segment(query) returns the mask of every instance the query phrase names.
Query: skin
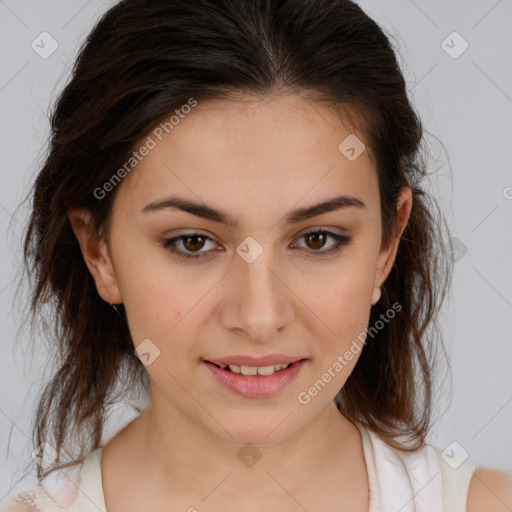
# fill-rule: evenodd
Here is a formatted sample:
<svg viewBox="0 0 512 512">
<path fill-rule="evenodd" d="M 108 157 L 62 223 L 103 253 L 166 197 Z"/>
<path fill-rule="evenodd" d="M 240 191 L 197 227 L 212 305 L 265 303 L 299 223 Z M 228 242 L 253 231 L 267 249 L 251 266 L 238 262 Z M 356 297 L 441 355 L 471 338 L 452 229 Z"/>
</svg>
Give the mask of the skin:
<svg viewBox="0 0 512 512">
<path fill-rule="evenodd" d="M 105 301 L 124 304 L 134 346 L 149 338 L 161 353 L 147 368 L 151 379 L 151 405 L 104 446 L 101 463 L 103 486 L 107 511 L 167 510 L 170 502 L 176 510 L 261 510 L 262 495 L 266 505 L 286 511 L 307 510 L 368 510 L 368 483 L 360 435 L 356 427 L 338 412 L 332 401 L 358 361 L 358 354 L 305 406 L 296 397 L 311 386 L 368 326 L 370 309 L 395 260 L 399 241 L 409 217 L 413 199 L 409 187 L 403 190 L 399 200 L 397 234 L 388 245 L 382 246 L 379 194 L 375 166 L 368 149 L 351 162 L 338 149 L 339 143 L 355 130 L 335 117 L 332 111 L 297 94 L 278 93 L 261 98 L 247 97 L 197 105 L 138 165 L 117 187 L 109 238 L 93 237 L 87 210 L 70 210 L 70 221 L 99 294 Z M 277 353 L 309 358 L 294 381 L 273 397 L 259 399 L 240 397 L 219 384 L 200 360 L 238 354 L 259 355 Z M 172 209 L 142 213 L 142 208 L 171 194 L 216 207 L 238 219 L 238 229 Z M 326 213 L 290 226 L 281 221 L 291 209 L 316 204 L 341 194 L 358 197 L 366 208 L 349 208 Z M 174 244 L 183 252 L 208 254 L 201 260 L 183 260 L 162 246 L 161 241 L 193 232 L 209 237 L 202 246 L 197 242 Z M 336 243 L 328 236 L 323 247 L 303 234 L 320 228 L 353 237 L 351 242 L 333 255 L 319 255 Z M 264 251 L 253 263 L 247 263 L 235 250 L 250 235 Z M 242 465 L 236 454 L 246 443 L 257 445 L 262 458 L 252 467 Z M 356 134 L 367 146 L 364 134 Z"/>
</svg>

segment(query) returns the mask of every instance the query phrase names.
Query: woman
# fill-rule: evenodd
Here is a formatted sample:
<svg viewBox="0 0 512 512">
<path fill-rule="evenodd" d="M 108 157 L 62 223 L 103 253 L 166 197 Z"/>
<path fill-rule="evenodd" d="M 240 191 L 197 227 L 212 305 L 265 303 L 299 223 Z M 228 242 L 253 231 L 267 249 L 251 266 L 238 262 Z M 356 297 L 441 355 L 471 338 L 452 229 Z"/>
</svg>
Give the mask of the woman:
<svg viewBox="0 0 512 512">
<path fill-rule="evenodd" d="M 36 436 L 42 455 L 37 468 L 41 486 L 19 494 L 11 510 L 101 510 L 130 512 L 141 510 L 278 510 L 427 511 L 502 511 L 512 504 L 512 485 L 509 475 L 481 468 L 425 442 L 432 420 L 437 338 L 426 329 L 434 324 L 451 272 L 440 246 L 443 221 L 436 218 L 436 203 L 420 187 L 426 170 L 419 153 L 423 129 L 407 97 L 404 80 L 391 47 L 382 30 L 351 1 L 210 1 L 160 2 L 124 0 L 109 10 L 91 32 L 53 114 L 51 151 L 34 184 L 33 211 L 25 240 L 25 258 L 34 280 L 32 311 L 36 314 L 44 303 L 54 308 L 61 361 L 57 372 L 42 394 L 37 413 Z M 119 384 L 123 394 L 138 389 L 150 391 L 149 406 L 105 444 L 102 440 L 103 425 Z M 80 453 L 65 465 L 64 450 Z"/>
</svg>

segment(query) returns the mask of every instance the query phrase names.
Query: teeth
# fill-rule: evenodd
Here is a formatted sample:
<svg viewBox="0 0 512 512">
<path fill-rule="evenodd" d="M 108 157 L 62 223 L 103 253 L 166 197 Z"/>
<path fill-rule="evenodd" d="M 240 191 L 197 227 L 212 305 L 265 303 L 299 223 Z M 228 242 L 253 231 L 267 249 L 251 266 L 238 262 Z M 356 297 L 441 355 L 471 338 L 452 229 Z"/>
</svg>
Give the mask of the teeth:
<svg viewBox="0 0 512 512">
<path fill-rule="evenodd" d="M 257 368 L 257 373 L 260 375 L 272 375 L 276 370 L 277 369 L 273 366 L 267 366 L 265 367 L 261 367 Z"/>
<path fill-rule="evenodd" d="M 266 376 L 271 375 L 276 372 L 287 368 L 290 364 L 280 364 L 276 365 L 262 367 L 253 367 L 232 365 L 228 365 L 231 372 L 246 375 L 259 375 Z M 226 368 L 226 365 L 218 365 L 222 368 Z"/>
<path fill-rule="evenodd" d="M 256 375 L 258 372 L 258 368 L 256 367 L 241 366 L 240 369 L 241 374 L 246 375 Z"/>
</svg>

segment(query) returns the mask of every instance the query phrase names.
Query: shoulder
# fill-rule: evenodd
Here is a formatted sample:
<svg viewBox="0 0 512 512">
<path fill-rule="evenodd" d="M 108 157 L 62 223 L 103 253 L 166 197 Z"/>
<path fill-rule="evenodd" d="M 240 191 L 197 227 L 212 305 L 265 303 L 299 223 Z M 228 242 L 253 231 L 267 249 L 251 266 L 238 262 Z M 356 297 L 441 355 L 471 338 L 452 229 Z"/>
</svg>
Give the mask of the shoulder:
<svg viewBox="0 0 512 512">
<path fill-rule="evenodd" d="M 487 512 L 509 512 L 512 508 L 512 475 L 504 472 L 483 468 L 476 468 L 470 482 L 467 499 L 467 512 L 480 512 L 484 510 Z"/>
<path fill-rule="evenodd" d="M 81 462 L 55 469 L 45 476 L 37 486 L 20 492 L 7 503 L 0 503 L 0 512 L 34 512 L 54 510 L 62 510 L 72 505 L 76 499 L 80 482 L 80 471 L 82 466 Z"/>
<path fill-rule="evenodd" d="M 12 502 L 12 503 L 0 505 L 0 512 L 35 512 L 37 511 L 36 507 L 31 505 L 27 503 L 19 502 Z"/>
</svg>

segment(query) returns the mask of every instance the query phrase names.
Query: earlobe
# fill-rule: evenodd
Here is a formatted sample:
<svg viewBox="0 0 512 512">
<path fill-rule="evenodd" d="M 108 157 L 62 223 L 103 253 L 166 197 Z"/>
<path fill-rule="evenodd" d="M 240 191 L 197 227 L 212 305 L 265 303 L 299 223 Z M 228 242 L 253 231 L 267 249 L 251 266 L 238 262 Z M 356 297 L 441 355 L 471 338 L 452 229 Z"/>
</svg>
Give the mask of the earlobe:
<svg viewBox="0 0 512 512">
<path fill-rule="evenodd" d="M 372 292 L 371 304 L 374 305 L 380 300 L 381 294 L 381 288 L 379 287 L 375 287 L 373 293 Z"/>
<path fill-rule="evenodd" d="M 400 240 L 403 232 L 407 226 L 412 208 L 412 191 L 410 187 L 404 187 L 401 191 L 398 201 L 397 210 L 397 218 L 396 233 L 381 249 L 378 256 L 375 281 L 375 288 L 381 287 L 390 272 L 395 261 Z"/>
<path fill-rule="evenodd" d="M 97 290 L 102 299 L 109 303 L 121 303 L 122 301 L 112 263 L 105 240 L 94 231 L 91 222 L 91 212 L 86 209 L 69 209 L 68 216 L 72 229 L 79 244 L 85 263 L 95 282 Z"/>
</svg>

